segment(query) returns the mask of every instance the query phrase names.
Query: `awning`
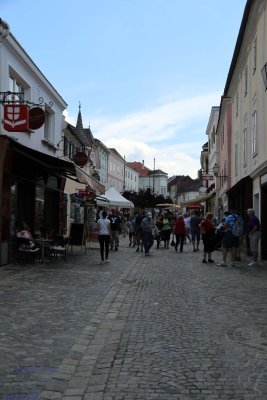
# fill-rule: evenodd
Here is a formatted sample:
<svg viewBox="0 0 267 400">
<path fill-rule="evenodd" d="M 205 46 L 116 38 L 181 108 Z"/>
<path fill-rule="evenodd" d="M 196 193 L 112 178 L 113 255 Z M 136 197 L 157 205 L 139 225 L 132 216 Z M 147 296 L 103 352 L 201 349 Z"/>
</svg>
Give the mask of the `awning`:
<svg viewBox="0 0 267 400">
<path fill-rule="evenodd" d="M 63 176 L 72 180 L 82 183 L 86 185 L 93 190 L 98 194 L 105 193 L 105 187 L 98 181 L 84 172 L 83 170 L 70 161 L 63 160 L 46 154 L 23 145 L 15 140 L 7 136 L 0 136 L 0 146 L 2 141 L 8 141 L 13 151 L 20 157 L 23 163 L 24 167 L 28 160 L 28 169 L 38 177 L 38 173 L 41 176 L 44 172 L 49 175 L 57 177 L 59 176 Z M 37 171 L 33 166 L 33 162 L 38 167 Z"/>
<path fill-rule="evenodd" d="M 76 165 L 75 166 L 74 164 L 76 173 L 77 181 L 86 185 L 90 187 L 89 188 L 94 190 L 95 192 L 100 194 L 105 192 L 105 188 L 103 184 L 93 178 L 86 173 L 80 168 Z"/>
<path fill-rule="evenodd" d="M 191 209 L 189 208 L 196 209 L 202 209 L 204 206 L 202 204 L 198 203 L 191 203 L 185 207 L 188 209 Z"/>
<path fill-rule="evenodd" d="M 98 206 L 107 206 L 111 203 L 110 202 L 107 198 L 100 196 L 96 196 L 96 198 L 95 199 Z"/>
<path fill-rule="evenodd" d="M 29 169 L 33 172 L 33 164 L 40 168 L 40 173 L 43 171 L 52 176 L 58 176 L 62 175 L 66 177 L 70 177 L 75 178 L 76 176 L 75 165 L 71 162 L 54 157 L 33 149 L 23 145 L 15 140 L 9 137 L 5 136 L 0 136 L 0 142 L 8 141 L 12 150 L 22 159 L 24 164 L 28 161 L 30 161 L 29 165 Z"/>
<path fill-rule="evenodd" d="M 215 196 L 215 192 L 212 193 L 208 195 L 199 197 L 201 196 L 188 200 L 184 202 L 183 203 L 184 206 L 191 204 L 193 205 L 194 204 L 199 203 L 203 203 Z"/>
</svg>

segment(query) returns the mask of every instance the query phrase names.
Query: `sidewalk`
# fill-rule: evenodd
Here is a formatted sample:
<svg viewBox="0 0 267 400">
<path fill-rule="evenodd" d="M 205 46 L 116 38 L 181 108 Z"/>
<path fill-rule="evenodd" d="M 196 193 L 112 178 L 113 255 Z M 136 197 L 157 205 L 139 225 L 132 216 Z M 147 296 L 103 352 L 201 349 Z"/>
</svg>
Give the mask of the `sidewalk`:
<svg viewBox="0 0 267 400">
<path fill-rule="evenodd" d="M 150 258 L 128 246 L 127 239 L 122 238 L 119 251 L 110 253 L 110 264 L 100 265 L 99 249 L 95 247 L 88 249 L 86 254 L 77 251 L 64 263 L 29 266 L 8 266 L 0 270 L 0 300 L 1 304 L 0 329 L 0 397 L 4 400 L 45 400 L 49 399 L 80 400 L 137 400 L 157 399 L 164 400 L 267 399 L 267 343 L 266 306 L 267 271 L 265 267 L 250 269 L 244 260 L 235 268 L 221 268 L 213 264 L 201 264 L 202 253 L 193 253 L 190 244 L 185 245 L 183 253 L 175 253 L 173 248 L 154 250 Z M 221 252 L 215 252 L 213 257 L 217 263 L 221 260 Z"/>
</svg>

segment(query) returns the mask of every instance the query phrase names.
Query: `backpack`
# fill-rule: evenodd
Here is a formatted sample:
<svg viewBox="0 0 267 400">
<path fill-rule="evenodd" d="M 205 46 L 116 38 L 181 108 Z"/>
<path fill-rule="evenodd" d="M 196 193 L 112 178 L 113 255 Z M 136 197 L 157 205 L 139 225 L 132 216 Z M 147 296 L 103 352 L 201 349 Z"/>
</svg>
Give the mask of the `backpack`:
<svg viewBox="0 0 267 400">
<path fill-rule="evenodd" d="M 232 226 L 232 234 L 237 237 L 240 237 L 243 233 L 243 225 L 244 227 L 243 219 L 239 216 L 235 215 L 234 218 L 234 222 Z"/>
</svg>

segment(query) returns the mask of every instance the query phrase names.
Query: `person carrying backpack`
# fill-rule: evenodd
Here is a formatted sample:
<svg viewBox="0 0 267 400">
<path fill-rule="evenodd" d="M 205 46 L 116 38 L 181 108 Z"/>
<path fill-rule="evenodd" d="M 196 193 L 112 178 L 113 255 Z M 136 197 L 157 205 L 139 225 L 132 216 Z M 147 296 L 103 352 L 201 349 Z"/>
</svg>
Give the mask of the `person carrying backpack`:
<svg viewBox="0 0 267 400">
<path fill-rule="evenodd" d="M 224 232 L 223 239 L 222 237 L 223 257 L 222 262 L 216 265 L 220 266 L 225 267 L 227 266 L 226 261 L 228 250 L 232 251 L 231 252 L 231 266 L 233 267 L 235 266 L 236 256 L 236 250 L 239 246 L 239 239 L 238 237 L 233 235 L 235 217 L 227 211 L 224 212 L 225 220 L 223 226 Z"/>
<path fill-rule="evenodd" d="M 241 247 L 242 237 L 244 233 L 244 221 L 242 217 L 234 210 L 231 210 L 231 214 L 234 218 L 234 221 L 232 226 L 232 230 L 233 236 L 237 239 L 233 239 L 235 240 L 236 247 L 235 248 L 236 253 L 235 258 L 236 261 L 241 261 Z"/>
</svg>

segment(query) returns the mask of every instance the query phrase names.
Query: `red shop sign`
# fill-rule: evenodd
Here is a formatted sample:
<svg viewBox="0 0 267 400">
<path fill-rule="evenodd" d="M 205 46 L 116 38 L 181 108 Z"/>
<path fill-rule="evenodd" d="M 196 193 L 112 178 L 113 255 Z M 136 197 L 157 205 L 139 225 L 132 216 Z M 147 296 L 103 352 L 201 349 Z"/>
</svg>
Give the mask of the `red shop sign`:
<svg viewBox="0 0 267 400">
<path fill-rule="evenodd" d="M 4 107 L 4 129 L 10 132 L 28 132 L 29 128 L 29 109 L 27 105 L 23 104 L 5 104 Z"/>
<path fill-rule="evenodd" d="M 29 128 L 35 130 L 33 129 L 38 129 L 44 124 L 45 120 L 45 113 L 43 109 L 39 107 L 31 107 L 29 111 Z"/>
<path fill-rule="evenodd" d="M 87 163 L 88 159 L 88 157 L 86 153 L 84 152 L 80 151 L 76 153 L 73 158 L 74 163 L 80 167 L 82 167 Z"/>
</svg>

